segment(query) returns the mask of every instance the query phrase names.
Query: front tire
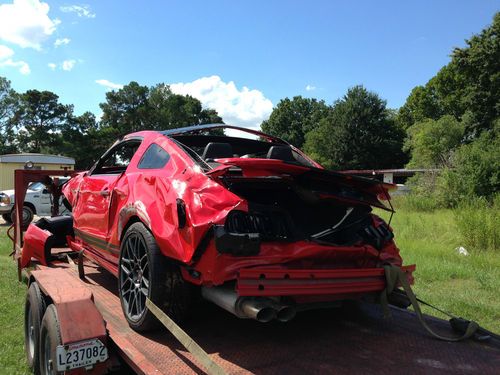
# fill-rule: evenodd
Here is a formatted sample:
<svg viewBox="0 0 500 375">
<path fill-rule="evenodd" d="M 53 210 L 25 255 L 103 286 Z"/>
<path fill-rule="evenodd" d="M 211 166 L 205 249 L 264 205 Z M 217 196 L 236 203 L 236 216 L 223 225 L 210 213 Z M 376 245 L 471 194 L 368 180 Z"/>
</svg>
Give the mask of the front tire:
<svg viewBox="0 0 500 375">
<path fill-rule="evenodd" d="M 41 323 L 46 309 L 46 305 L 45 300 L 37 283 L 33 281 L 28 290 L 25 305 L 25 350 L 29 367 L 32 369 L 35 375 L 40 374 L 39 338 L 40 336 Z"/>
<path fill-rule="evenodd" d="M 181 275 L 179 267 L 169 261 L 161 252 L 151 232 L 141 223 L 134 223 L 127 230 L 121 243 L 119 266 L 119 275 L 118 279 L 120 300 L 124 314 L 131 328 L 139 332 L 143 332 L 160 326 L 160 323 L 153 314 L 146 306 L 146 298 L 148 298 L 174 320 L 181 321 L 188 311 L 192 300 L 192 290 L 193 286 L 185 282 Z"/>
<path fill-rule="evenodd" d="M 26 229 L 33 220 L 34 216 L 34 212 L 32 208 L 26 205 L 24 205 L 21 213 L 22 219 L 22 229 Z M 10 221 L 11 223 L 15 222 L 15 209 L 13 209 L 10 216 Z"/>
</svg>

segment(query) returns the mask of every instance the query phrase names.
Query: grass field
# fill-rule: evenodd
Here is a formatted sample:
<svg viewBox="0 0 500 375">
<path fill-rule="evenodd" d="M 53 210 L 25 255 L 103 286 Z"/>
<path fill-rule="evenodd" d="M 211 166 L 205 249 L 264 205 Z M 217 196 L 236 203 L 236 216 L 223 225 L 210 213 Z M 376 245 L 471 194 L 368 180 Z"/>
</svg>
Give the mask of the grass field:
<svg viewBox="0 0 500 375">
<path fill-rule="evenodd" d="M 454 213 L 450 210 L 438 210 L 431 212 L 402 211 L 396 213 L 392 221 L 397 241 L 406 264 L 417 264 L 415 290 L 419 297 L 457 315 L 478 321 L 483 326 L 498 333 L 500 329 L 500 301 L 499 297 L 500 283 L 500 252 L 468 249 L 470 256 L 459 255 L 454 249 L 462 245 L 454 218 Z M 30 370 L 26 367 L 23 343 L 23 311 L 26 288 L 24 284 L 18 282 L 15 264 L 8 255 L 11 251 L 11 244 L 5 234 L 7 226 L 0 224 L 0 294 L 2 301 L 0 305 L 0 374 L 27 374 Z M 424 308 L 425 313 L 436 315 L 434 311 Z M 386 212 L 377 212 L 382 216 L 389 218 Z"/>
</svg>

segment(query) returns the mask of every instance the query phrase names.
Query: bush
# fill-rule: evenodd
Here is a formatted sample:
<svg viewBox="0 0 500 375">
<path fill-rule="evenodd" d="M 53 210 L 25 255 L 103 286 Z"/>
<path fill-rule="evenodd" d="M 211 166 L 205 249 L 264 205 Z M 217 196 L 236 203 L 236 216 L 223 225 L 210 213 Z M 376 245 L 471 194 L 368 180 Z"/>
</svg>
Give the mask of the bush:
<svg viewBox="0 0 500 375">
<path fill-rule="evenodd" d="M 460 204 L 454 212 L 456 224 L 461 237 L 462 242 L 466 248 L 468 247 L 475 250 L 482 251 L 495 251 L 499 249 L 500 245 L 500 230 L 499 226 L 500 220 L 500 194 L 497 194 L 492 203 L 488 202 L 485 198 L 478 198 L 469 200 Z"/>
</svg>

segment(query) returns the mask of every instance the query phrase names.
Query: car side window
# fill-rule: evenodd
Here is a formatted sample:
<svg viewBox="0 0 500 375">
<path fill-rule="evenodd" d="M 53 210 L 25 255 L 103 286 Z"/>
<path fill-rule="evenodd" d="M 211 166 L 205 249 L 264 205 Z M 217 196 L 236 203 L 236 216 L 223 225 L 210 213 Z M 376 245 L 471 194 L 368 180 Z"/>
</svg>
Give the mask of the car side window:
<svg viewBox="0 0 500 375">
<path fill-rule="evenodd" d="M 126 141 L 118 145 L 109 152 L 98 164 L 92 173 L 93 175 L 98 174 L 110 174 L 121 173 L 125 171 L 141 143 L 141 140 L 129 140 L 131 141 Z"/>
<path fill-rule="evenodd" d="M 138 169 L 160 169 L 164 167 L 167 163 L 169 161 L 170 157 L 169 153 L 160 146 L 154 143 L 148 147 L 148 148 L 143 155 L 138 165 Z"/>
</svg>

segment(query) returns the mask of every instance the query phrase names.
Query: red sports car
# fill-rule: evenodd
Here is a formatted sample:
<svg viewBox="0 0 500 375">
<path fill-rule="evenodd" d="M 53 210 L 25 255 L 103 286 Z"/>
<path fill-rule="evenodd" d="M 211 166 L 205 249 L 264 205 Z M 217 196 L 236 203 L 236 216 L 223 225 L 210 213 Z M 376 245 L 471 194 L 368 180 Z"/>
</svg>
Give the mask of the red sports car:
<svg viewBox="0 0 500 375">
<path fill-rule="evenodd" d="M 80 173 L 65 185 L 63 192 L 72 209 L 74 238 L 70 243 L 72 249 L 80 251 L 118 277 L 119 291 L 124 313 L 131 327 L 140 331 L 156 326 L 156 319 L 144 304 L 147 297 L 174 319 L 179 319 L 188 312 L 196 293 L 242 318 L 251 318 L 265 322 L 275 319 L 286 322 L 300 310 L 330 305 L 342 300 L 378 295 L 385 285 L 383 264 L 403 265 L 390 228 L 381 218 L 371 213 L 373 207 L 389 209 L 382 201 L 389 199 L 388 191 L 394 186 L 379 181 L 327 171 L 296 148 L 281 139 L 251 130 L 225 125 L 202 125 L 165 131 L 143 131 L 128 135 L 114 144 L 88 172 Z M 231 136 L 237 130 L 245 132 L 249 137 Z M 402 267 L 411 279 L 412 267 Z"/>
</svg>

